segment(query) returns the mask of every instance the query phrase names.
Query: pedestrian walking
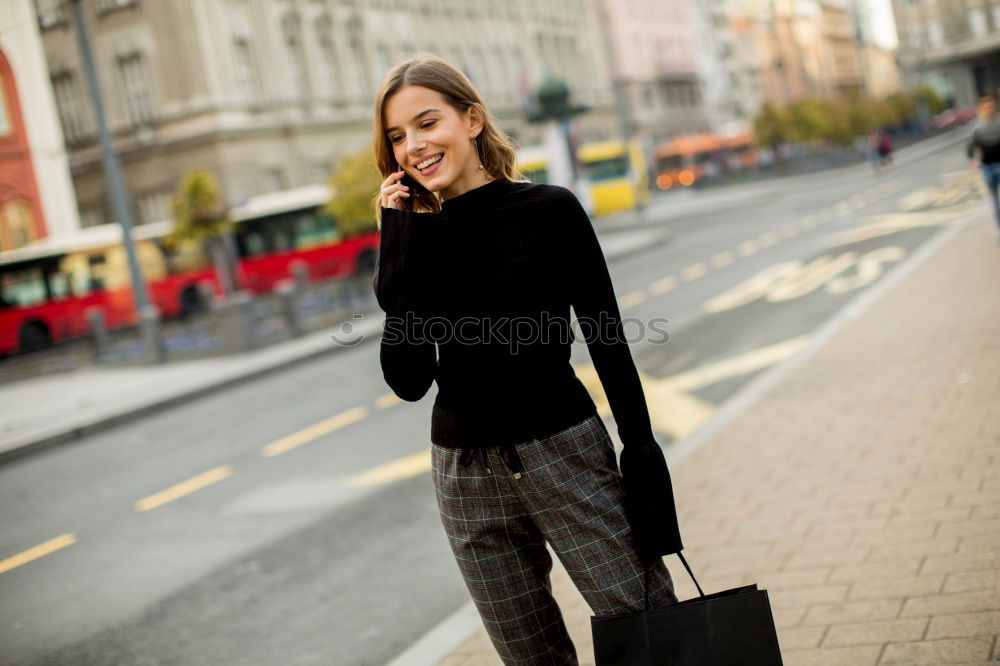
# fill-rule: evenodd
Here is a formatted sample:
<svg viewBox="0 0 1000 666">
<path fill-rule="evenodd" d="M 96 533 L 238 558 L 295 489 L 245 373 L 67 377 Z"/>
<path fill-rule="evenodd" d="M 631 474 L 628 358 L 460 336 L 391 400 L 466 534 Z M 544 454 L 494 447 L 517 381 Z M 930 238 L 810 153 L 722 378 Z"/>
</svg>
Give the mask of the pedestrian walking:
<svg viewBox="0 0 1000 666">
<path fill-rule="evenodd" d="M 661 557 L 682 550 L 670 475 L 662 450 L 653 435 L 642 386 L 628 346 L 607 265 L 589 217 L 570 188 L 530 182 L 517 171 L 514 149 L 467 76 L 442 58 L 424 52 L 393 67 L 379 87 L 374 106 L 374 153 L 383 181 L 374 203 L 382 237 L 373 288 L 386 317 L 379 350 L 385 381 L 402 400 L 417 401 L 437 382 L 430 429 L 433 481 L 441 520 L 456 562 L 498 655 L 507 665 L 578 664 L 577 654 L 551 590 L 551 546 L 595 615 L 615 615 L 676 603 L 673 580 Z M 569 322 L 572 306 L 611 407 L 624 448 L 618 466 L 613 443 L 594 402 L 569 363 L 574 334 Z"/>
<path fill-rule="evenodd" d="M 879 133 L 877 150 L 880 164 L 882 166 L 893 163 L 893 159 L 892 155 L 893 151 L 893 145 L 891 137 L 887 130 L 883 129 Z"/>
<path fill-rule="evenodd" d="M 997 190 L 1000 185 L 1000 120 L 997 113 L 997 97 L 990 92 L 980 98 L 978 105 L 979 122 L 974 128 L 967 146 L 967 155 L 971 169 L 979 169 L 991 198 L 994 217 L 997 227 L 996 241 L 1000 244 L 1000 195 Z M 979 153 L 978 162 L 975 156 L 977 149 Z"/>
<path fill-rule="evenodd" d="M 867 155 L 873 170 L 876 174 L 880 173 L 881 162 L 881 158 L 879 154 L 880 136 L 880 131 L 872 131 L 867 138 Z"/>
</svg>

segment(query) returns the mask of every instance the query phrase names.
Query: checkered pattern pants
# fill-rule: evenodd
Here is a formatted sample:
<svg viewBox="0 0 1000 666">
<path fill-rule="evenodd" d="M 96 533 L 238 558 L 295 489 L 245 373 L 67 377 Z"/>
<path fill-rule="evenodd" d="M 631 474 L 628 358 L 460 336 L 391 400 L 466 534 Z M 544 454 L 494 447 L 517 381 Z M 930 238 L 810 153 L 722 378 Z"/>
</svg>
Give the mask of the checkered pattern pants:
<svg viewBox="0 0 1000 666">
<path fill-rule="evenodd" d="M 475 450 L 469 465 L 461 450 L 432 445 L 432 473 L 442 522 L 458 565 L 494 647 L 505 665 L 577 665 L 577 654 L 551 590 L 550 575 L 553 562 L 545 546 L 548 541 L 595 615 L 608 615 L 638 611 L 644 607 L 646 572 L 636 554 L 632 533 L 624 514 L 621 480 L 612 439 L 597 413 L 553 435 L 513 444 L 520 469 L 517 479 L 499 446 Z M 661 559 L 649 569 L 649 607 L 657 608 L 677 601 L 671 576 Z"/>
</svg>

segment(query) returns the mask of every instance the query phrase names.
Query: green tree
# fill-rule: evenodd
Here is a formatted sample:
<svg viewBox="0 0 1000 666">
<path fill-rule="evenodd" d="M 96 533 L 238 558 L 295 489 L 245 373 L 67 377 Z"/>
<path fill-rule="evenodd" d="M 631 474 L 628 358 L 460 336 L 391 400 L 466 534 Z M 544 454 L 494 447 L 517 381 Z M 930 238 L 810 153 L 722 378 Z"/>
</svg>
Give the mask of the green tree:
<svg viewBox="0 0 1000 666">
<path fill-rule="evenodd" d="M 903 93 L 892 93 L 886 97 L 885 101 L 887 106 L 889 125 L 900 125 L 916 114 L 916 103 L 912 97 Z"/>
<path fill-rule="evenodd" d="M 876 113 L 874 113 L 875 103 L 856 93 L 830 101 L 832 128 L 831 141 L 841 145 L 850 145 L 859 136 L 866 135 L 878 126 Z"/>
<path fill-rule="evenodd" d="M 780 144 L 787 140 L 787 132 L 784 125 L 781 112 L 770 103 L 765 103 L 761 107 L 753 120 L 753 131 L 754 139 L 757 145 L 769 147 L 777 153 L 777 149 Z"/>
<path fill-rule="evenodd" d="M 222 200 L 216 178 L 210 171 L 196 169 L 187 172 L 182 179 L 172 200 L 174 219 L 171 235 L 174 242 L 194 242 L 207 249 L 217 272 L 225 294 L 230 294 L 238 289 L 238 284 L 235 259 L 228 250 L 226 236 L 232 233 L 233 223 Z"/>
<path fill-rule="evenodd" d="M 814 142 L 822 140 L 828 140 L 835 134 L 831 105 L 826 99 L 812 97 L 799 100 L 788 106 L 783 111 L 783 115 L 790 139 L 803 142 Z"/>
<path fill-rule="evenodd" d="M 947 104 L 934 88 L 927 84 L 923 84 L 914 89 L 911 94 L 918 103 L 923 102 L 927 112 L 933 115 L 940 113 L 947 108 Z"/>
<path fill-rule="evenodd" d="M 342 237 L 350 237 L 367 233 L 376 229 L 371 203 L 383 180 L 380 175 L 371 150 L 365 149 L 356 153 L 342 157 L 338 167 L 331 174 L 329 181 L 333 194 L 332 199 L 324 206 L 324 211 L 332 217 Z"/>
</svg>

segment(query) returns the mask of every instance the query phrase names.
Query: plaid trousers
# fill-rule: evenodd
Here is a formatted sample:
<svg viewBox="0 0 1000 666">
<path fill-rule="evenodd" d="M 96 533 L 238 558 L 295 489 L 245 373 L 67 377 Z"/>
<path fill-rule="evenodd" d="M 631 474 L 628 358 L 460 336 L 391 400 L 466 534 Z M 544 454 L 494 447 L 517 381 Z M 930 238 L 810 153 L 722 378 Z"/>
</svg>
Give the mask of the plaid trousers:
<svg viewBox="0 0 1000 666">
<path fill-rule="evenodd" d="M 577 665 L 577 654 L 551 590 L 550 574 L 553 562 L 545 546 L 548 541 L 595 616 L 641 611 L 645 602 L 645 570 L 637 556 L 631 530 L 625 518 L 621 480 L 613 443 L 601 417 L 596 413 L 581 422 L 549 436 L 513 444 L 519 463 L 512 472 L 500 446 L 486 447 L 463 457 L 461 449 L 432 445 L 432 473 L 441 519 L 459 568 L 495 649 L 505 665 Z M 649 607 L 657 608 L 677 601 L 671 575 L 661 559 L 649 568 Z"/>
</svg>

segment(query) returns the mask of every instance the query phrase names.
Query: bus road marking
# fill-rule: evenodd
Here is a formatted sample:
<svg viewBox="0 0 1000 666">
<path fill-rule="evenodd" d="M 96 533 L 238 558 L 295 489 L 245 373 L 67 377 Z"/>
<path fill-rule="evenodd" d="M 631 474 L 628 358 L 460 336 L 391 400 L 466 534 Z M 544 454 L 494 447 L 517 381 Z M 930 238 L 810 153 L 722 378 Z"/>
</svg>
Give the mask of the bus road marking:
<svg viewBox="0 0 1000 666">
<path fill-rule="evenodd" d="M 75 534 L 71 533 L 66 533 L 23 551 L 17 554 L 0 561 L 0 574 L 4 573 L 8 571 L 68 546 L 74 544 L 77 540 Z"/>
<path fill-rule="evenodd" d="M 162 491 L 157 492 L 138 501 L 134 505 L 135 511 L 147 511 L 155 508 L 201 489 L 226 478 L 232 475 L 232 468 L 227 465 L 222 465 L 190 478 Z"/>
<path fill-rule="evenodd" d="M 275 441 L 265 446 L 261 453 L 266 457 L 273 457 L 312 441 L 335 430 L 365 418 L 368 410 L 363 407 L 355 407 Z"/>
</svg>

